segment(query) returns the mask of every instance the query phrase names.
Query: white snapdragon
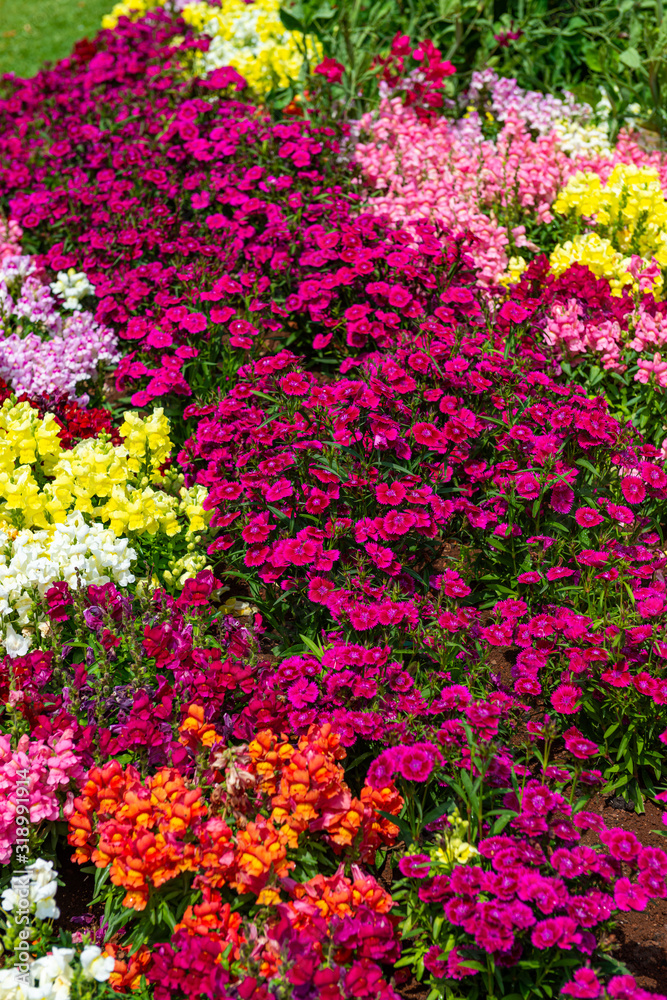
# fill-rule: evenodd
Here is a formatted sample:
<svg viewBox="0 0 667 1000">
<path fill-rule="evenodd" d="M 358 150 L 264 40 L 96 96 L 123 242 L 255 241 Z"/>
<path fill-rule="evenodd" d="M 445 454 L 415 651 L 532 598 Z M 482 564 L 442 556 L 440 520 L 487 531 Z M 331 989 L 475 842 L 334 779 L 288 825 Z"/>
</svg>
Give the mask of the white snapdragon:
<svg viewBox="0 0 667 1000">
<path fill-rule="evenodd" d="M 30 974 L 33 985 L 29 992 L 28 996 L 37 1000 L 68 1000 L 74 973 L 71 963 L 75 953 L 74 949 L 54 947 L 51 953 L 35 960 L 30 967 Z"/>
<path fill-rule="evenodd" d="M 58 919 L 60 912 L 55 902 L 58 885 L 57 880 L 57 875 L 52 862 L 39 858 L 25 869 L 30 873 L 29 894 L 28 899 L 37 919 Z M 20 898 L 20 878 L 16 875 L 11 881 L 10 886 L 3 891 L 1 899 L 2 908 L 8 913 L 13 911 L 19 904 Z"/>
<path fill-rule="evenodd" d="M 0 1000 L 34 1000 L 34 990 L 30 987 L 26 985 L 20 977 L 18 970 L 14 967 L 0 969 Z"/>
<path fill-rule="evenodd" d="M 609 126 L 605 120 L 598 125 L 570 120 L 563 120 L 555 125 L 554 130 L 558 136 L 561 149 L 570 155 L 596 154 L 611 155 L 611 144 L 609 134 Z"/>
<path fill-rule="evenodd" d="M 23 626 L 31 622 L 35 589 L 42 597 L 55 581 L 66 581 L 74 590 L 80 585 L 101 585 L 112 581 L 124 587 L 136 580 L 130 569 L 138 556 L 126 537 L 117 537 L 111 529 L 98 522 L 88 525 L 80 511 L 71 511 L 64 522 L 42 530 L 22 529 L 13 539 L 0 530 L 0 615 L 7 617 L 15 612 L 18 616 L 18 625 Z M 24 655 L 30 647 L 30 638 L 17 632 L 13 624 L 8 624 L 1 643 L 10 657 Z"/>
<path fill-rule="evenodd" d="M 58 272 L 57 279 L 50 287 L 52 292 L 64 299 L 64 308 L 77 313 L 80 309 L 80 303 L 86 296 L 94 294 L 95 289 L 83 272 L 77 272 L 73 267 L 65 271 Z"/>
<path fill-rule="evenodd" d="M 13 659 L 25 655 L 29 650 L 31 645 L 31 641 L 29 637 L 17 633 L 10 623 L 6 629 L 4 644 L 6 653 Z"/>
<path fill-rule="evenodd" d="M 80 954 L 80 959 L 83 977 L 86 979 L 93 979 L 100 983 L 108 980 L 115 967 L 115 961 L 112 956 L 104 954 L 99 946 L 93 945 L 87 945 Z"/>
<path fill-rule="evenodd" d="M 108 981 L 115 965 L 113 957 L 104 954 L 97 945 L 87 945 L 78 956 L 73 948 L 64 948 L 54 947 L 50 953 L 31 962 L 29 970 L 30 985 L 25 984 L 15 967 L 0 970 L 0 1000 L 69 1000 L 72 982 L 76 970 L 72 963 L 77 956 L 81 965 L 81 972 L 83 979 L 96 981 L 101 983 Z"/>
</svg>

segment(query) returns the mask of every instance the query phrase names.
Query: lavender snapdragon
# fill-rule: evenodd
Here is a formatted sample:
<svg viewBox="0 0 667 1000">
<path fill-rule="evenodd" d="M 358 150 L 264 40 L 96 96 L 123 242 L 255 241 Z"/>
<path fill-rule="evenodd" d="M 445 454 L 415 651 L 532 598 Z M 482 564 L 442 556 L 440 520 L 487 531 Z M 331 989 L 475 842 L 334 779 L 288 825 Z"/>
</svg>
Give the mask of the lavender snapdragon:
<svg viewBox="0 0 667 1000">
<path fill-rule="evenodd" d="M 38 271 L 33 258 L 23 255 L 13 255 L 0 263 L 0 375 L 17 391 L 35 395 L 63 392 L 71 399 L 87 404 L 89 396 L 81 384 L 98 381 L 101 366 L 116 364 L 120 359 L 116 336 L 112 331 L 98 323 L 89 311 L 78 311 L 71 315 L 62 315 L 58 302 Z"/>
</svg>

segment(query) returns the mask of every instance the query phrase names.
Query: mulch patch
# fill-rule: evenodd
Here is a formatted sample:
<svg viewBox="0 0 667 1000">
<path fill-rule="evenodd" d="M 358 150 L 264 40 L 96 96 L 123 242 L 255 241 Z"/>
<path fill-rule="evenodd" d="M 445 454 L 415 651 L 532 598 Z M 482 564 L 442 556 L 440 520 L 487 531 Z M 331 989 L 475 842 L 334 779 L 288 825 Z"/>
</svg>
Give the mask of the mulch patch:
<svg viewBox="0 0 667 1000">
<path fill-rule="evenodd" d="M 74 932 L 90 931 L 99 928 L 105 908 L 99 905 L 91 906 L 89 902 L 93 899 L 95 878 L 93 874 L 83 872 L 79 864 L 71 860 L 72 846 L 60 843 L 57 854 L 57 866 L 59 877 L 65 884 L 58 887 L 57 902 L 60 913 L 59 919 L 55 922 L 57 927 Z"/>
</svg>

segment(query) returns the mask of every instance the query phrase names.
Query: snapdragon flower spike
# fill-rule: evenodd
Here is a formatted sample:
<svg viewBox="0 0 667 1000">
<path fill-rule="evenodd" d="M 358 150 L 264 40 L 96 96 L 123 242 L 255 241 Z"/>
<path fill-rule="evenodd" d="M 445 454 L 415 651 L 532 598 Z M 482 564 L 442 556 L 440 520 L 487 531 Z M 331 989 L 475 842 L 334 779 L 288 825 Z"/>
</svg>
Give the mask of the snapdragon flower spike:
<svg viewBox="0 0 667 1000">
<path fill-rule="evenodd" d="M 19 812 L 23 813 L 24 800 L 20 786 L 27 784 L 30 790 L 28 817 L 35 830 L 45 821 L 56 821 L 62 818 L 62 803 L 57 793 L 61 790 L 71 792 L 84 775 L 84 769 L 75 748 L 73 729 L 65 729 L 45 740 L 32 738 L 26 734 L 22 735 L 13 750 L 10 735 L 0 735 L 0 787 L 2 791 L 2 804 L 0 808 L 0 862 L 6 865 L 10 862 L 14 845 L 21 837 L 23 817 L 18 819 Z"/>
<path fill-rule="evenodd" d="M 16 392 L 39 396 L 56 393 L 85 404 L 90 400 L 86 390 L 99 380 L 105 366 L 115 365 L 120 359 L 117 338 L 113 332 L 97 323 L 89 311 L 78 311 L 72 316 L 63 313 L 60 305 L 40 275 L 34 259 L 23 255 L 14 255 L 0 262 L 0 376 L 8 381 Z"/>
<path fill-rule="evenodd" d="M 384 976 L 400 954 L 396 919 L 391 912 L 393 900 L 377 881 L 354 864 L 349 879 L 340 868 L 331 878 L 319 874 L 302 883 L 291 882 L 288 899 L 266 911 L 266 935 L 255 949 L 257 968 L 253 975 L 230 967 L 246 938 L 237 914 L 232 914 L 216 893 L 206 894 L 202 903 L 189 908 L 168 943 L 156 946 L 148 978 L 153 983 L 157 1000 L 167 1000 L 176 988 L 192 999 L 213 988 L 220 992 L 228 984 L 233 984 L 241 996 L 269 997 L 268 986 L 281 968 L 285 968 L 288 982 L 295 987 L 308 989 L 323 1000 L 331 996 L 332 989 L 344 988 L 347 996 L 365 995 L 360 991 L 373 989 L 371 994 L 383 1000 L 397 1000 L 397 995 Z M 324 958 L 321 947 L 323 942 L 331 947 L 331 958 Z M 184 974 L 185 968 L 194 969 L 194 974 Z"/>
<path fill-rule="evenodd" d="M 627 284 L 618 294 L 613 294 L 608 278 L 598 276 L 584 263 L 574 263 L 557 277 L 550 271 L 547 258 L 543 255 L 533 259 L 511 290 L 511 301 L 529 316 L 529 329 L 535 338 L 553 349 L 556 355 L 579 369 L 592 357 L 607 371 L 630 372 L 635 382 L 664 388 L 667 383 L 662 355 L 667 341 L 667 302 L 657 300 L 651 287 L 639 287 L 635 293 Z M 501 312 L 499 318 L 501 325 L 508 326 Z"/>
</svg>

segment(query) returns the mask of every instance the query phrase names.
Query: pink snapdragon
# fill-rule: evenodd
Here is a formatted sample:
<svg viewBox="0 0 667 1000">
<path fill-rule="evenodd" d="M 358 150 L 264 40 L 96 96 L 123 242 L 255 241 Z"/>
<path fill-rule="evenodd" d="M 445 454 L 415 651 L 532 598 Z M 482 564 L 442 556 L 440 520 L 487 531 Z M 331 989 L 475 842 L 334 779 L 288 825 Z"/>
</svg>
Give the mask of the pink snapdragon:
<svg viewBox="0 0 667 1000">
<path fill-rule="evenodd" d="M 656 352 L 651 360 L 640 358 L 637 363 L 639 370 L 633 379 L 646 385 L 654 379 L 656 384 L 662 388 L 667 388 L 667 361 L 662 361 L 662 356 L 660 352 Z"/>
<path fill-rule="evenodd" d="M 11 860 L 12 848 L 17 836 L 17 805 L 19 801 L 18 787 L 27 774 L 29 795 L 26 800 L 29 804 L 30 823 L 35 827 L 44 820 L 53 821 L 61 819 L 62 799 L 56 794 L 66 792 L 73 782 L 80 782 L 84 776 L 84 769 L 74 751 L 73 730 L 66 730 L 61 734 L 51 736 L 47 741 L 35 740 L 24 734 L 19 740 L 16 750 L 12 751 L 10 735 L 0 735 L 0 863 L 7 864 Z"/>
<path fill-rule="evenodd" d="M 21 253 L 20 244 L 20 240 L 23 234 L 23 230 L 15 219 L 4 220 L 0 219 L 0 262 L 10 257 L 15 256 Z"/>
</svg>

